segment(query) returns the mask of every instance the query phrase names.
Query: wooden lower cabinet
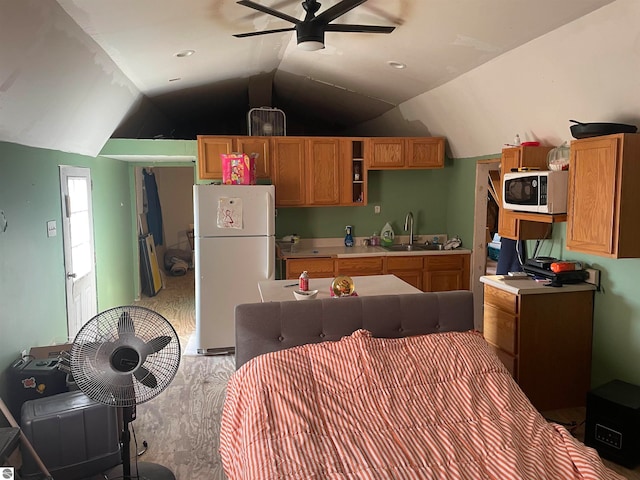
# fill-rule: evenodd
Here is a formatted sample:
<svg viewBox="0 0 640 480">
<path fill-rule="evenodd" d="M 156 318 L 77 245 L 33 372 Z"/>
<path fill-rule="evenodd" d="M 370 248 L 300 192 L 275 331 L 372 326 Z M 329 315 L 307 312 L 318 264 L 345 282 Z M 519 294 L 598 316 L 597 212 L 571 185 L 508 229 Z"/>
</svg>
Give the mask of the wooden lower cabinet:
<svg viewBox="0 0 640 480">
<path fill-rule="evenodd" d="M 426 292 L 431 291 L 468 290 L 470 286 L 470 254 L 466 253 L 441 255 L 388 255 L 356 257 L 324 258 L 311 257 L 286 259 L 286 279 L 297 279 L 305 269 L 311 278 L 329 278 L 339 275 L 358 276 L 392 274 L 419 289 Z"/>
<path fill-rule="evenodd" d="M 286 279 L 297 279 L 303 271 L 307 271 L 310 278 L 329 278 L 334 276 L 334 259 L 329 257 L 325 257 L 321 258 L 294 258 L 286 260 Z"/>
<path fill-rule="evenodd" d="M 422 290 L 423 264 L 423 256 L 387 256 L 385 264 L 385 274 L 392 274 L 419 289 Z"/>
<path fill-rule="evenodd" d="M 516 294 L 485 284 L 484 289 L 484 319 L 483 333 L 485 338 L 492 346 L 498 356 L 536 408 L 541 411 L 584 406 L 586 402 L 586 394 L 590 387 L 593 308 L 593 290 L 562 292 L 552 289 L 550 293 L 536 294 Z"/>
<path fill-rule="evenodd" d="M 470 287 L 470 254 L 454 254 L 450 255 L 436 255 L 424 257 L 423 286 L 423 290 L 429 292 L 460 290 L 468 290 Z"/>
</svg>

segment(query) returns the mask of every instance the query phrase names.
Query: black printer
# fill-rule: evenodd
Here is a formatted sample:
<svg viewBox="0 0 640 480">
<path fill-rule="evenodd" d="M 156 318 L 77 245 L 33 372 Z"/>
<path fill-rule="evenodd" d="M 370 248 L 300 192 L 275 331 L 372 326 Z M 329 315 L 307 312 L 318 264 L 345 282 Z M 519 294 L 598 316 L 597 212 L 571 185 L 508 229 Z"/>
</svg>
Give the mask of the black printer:
<svg viewBox="0 0 640 480">
<path fill-rule="evenodd" d="M 536 257 L 527 260 L 523 266 L 523 271 L 537 278 L 544 278 L 551 281 L 550 286 L 559 287 L 565 284 L 572 284 L 584 282 L 589 276 L 587 270 L 577 270 L 558 272 L 551 271 L 551 264 L 560 260 L 552 257 Z"/>
</svg>

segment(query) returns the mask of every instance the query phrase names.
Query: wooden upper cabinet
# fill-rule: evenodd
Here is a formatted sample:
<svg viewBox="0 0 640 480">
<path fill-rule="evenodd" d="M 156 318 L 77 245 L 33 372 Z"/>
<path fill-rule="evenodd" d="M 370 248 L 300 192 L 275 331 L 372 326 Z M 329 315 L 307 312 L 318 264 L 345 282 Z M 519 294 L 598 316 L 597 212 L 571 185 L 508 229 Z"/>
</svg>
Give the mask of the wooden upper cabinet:
<svg viewBox="0 0 640 480">
<path fill-rule="evenodd" d="M 200 179 L 222 179 L 222 171 L 220 154 L 228 154 L 233 152 L 233 138 L 229 137 L 205 136 L 197 136 L 198 156 L 198 175 Z"/>
<path fill-rule="evenodd" d="M 306 170 L 305 166 L 306 150 L 305 139 L 298 137 L 274 137 L 271 142 L 272 177 L 276 192 L 276 206 L 301 206 L 306 204 Z"/>
<path fill-rule="evenodd" d="M 502 237 L 517 240 L 539 239 L 548 238 L 551 232 L 551 225 L 547 223 L 518 219 L 518 212 L 506 209 L 499 205 L 498 233 Z M 547 170 L 547 155 L 551 148 L 547 147 L 519 146 L 521 147 L 512 147 L 503 149 L 501 158 L 500 197 L 502 199 L 502 185 L 504 181 L 504 174 L 511 172 L 512 169 L 523 167 L 536 167 L 542 170 Z"/>
<path fill-rule="evenodd" d="M 436 137 L 424 138 L 419 137 L 415 138 L 406 138 L 407 152 L 407 166 L 410 168 L 444 168 L 445 146 L 445 141 L 444 137 Z"/>
<path fill-rule="evenodd" d="M 640 224 L 638 212 L 640 204 L 640 189 L 637 185 L 640 181 L 640 134 L 616 134 L 572 141 L 569 168 L 568 211 L 567 222 L 567 249 L 612 258 L 640 258 Z"/>
<path fill-rule="evenodd" d="M 423 169 L 444 167 L 444 155 L 445 141 L 444 137 L 381 137 L 369 139 L 370 153 L 367 165 L 369 169 L 397 169 L 416 168 Z"/>
<path fill-rule="evenodd" d="M 256 166 L 256 178 L 270 178 L 270 137 L 264 137 L 248 136 L 246 137 L 239 137 L 235 139 L 235 151 L 241 152 L 249 154 L 253 153 L 257 153 L 258 155 L 255 162 Z"/>
<path fill-rule="evenodd" d="M 269 137 L 234 137 L 202 135 L 197 136 L 198 152 L 198 178 L 203 179 L 220 180 L 222 177 L 222 168 L 220 154 L 227 154 L 235 152 L 251 154 L 252 153 L 257 153 L 256 166 L 256 178 L 270 178 L 270 141 Z"/>
<path fill-rule="evenodd" d="M 404 138 L 374 138 L 370 139 L 370 157 L 367 165 L 369 169 L 404 168 L 405 143 Z"/>
<path fill-rule="evenodd" d="M 307 201 L 308 205 L 338 205 L 340 202 L 340 147 L 338 138 L 331 138 L 319 137 L 307 139 L 307 156 L 306 160 L 307 184 L 307 190 L 308 194 Z"/>
</svg>

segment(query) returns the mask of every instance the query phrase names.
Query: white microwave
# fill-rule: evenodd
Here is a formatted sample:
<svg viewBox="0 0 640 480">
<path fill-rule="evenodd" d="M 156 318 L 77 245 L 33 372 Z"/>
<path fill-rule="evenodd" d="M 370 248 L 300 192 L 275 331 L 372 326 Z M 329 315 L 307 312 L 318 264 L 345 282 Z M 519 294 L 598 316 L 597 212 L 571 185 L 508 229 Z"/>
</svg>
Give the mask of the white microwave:
<svg viewBox="0 0 640 480">
<path fill-rule="evenodd" d="M 505 173 L 503 181 L 503 206 L 507 209 L 518 211 L 552 214 L 567 213 L 568 170 L 560 171 L 534 171 Z"/>
</svg>

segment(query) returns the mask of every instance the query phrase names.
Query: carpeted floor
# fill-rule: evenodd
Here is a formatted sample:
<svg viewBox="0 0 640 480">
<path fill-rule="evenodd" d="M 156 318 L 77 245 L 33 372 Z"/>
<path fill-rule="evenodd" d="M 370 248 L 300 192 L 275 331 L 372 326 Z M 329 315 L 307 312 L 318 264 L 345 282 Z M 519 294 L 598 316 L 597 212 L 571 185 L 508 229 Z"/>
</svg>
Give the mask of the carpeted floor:
<svg viewBox="0 0 640 480">
<path fill-rule="evenodd" d="M 219 422 L 224 399 L 226 383 L 235 369 L 234 356 L 182 356 L 177 375 L 167 389 L 153 399 L 137 406 L 137 419 L 132 423 L 140 450 L 144 441 L 148 442 L 148 448 L 138 461 L 158 463 L 171 469 L 179 480 L 220 480 L 225 479 L 218 451 L 219 439 Z M 194 271 L 190 270 L 184 277 L 163 276 L 164 286 L 155 297 L 144 297 L 135 304 L 146 307 L 163 315 L 174 327 L 179 336 L 183 353 L 195 328 L 195 296 Z"/>
</svg>

